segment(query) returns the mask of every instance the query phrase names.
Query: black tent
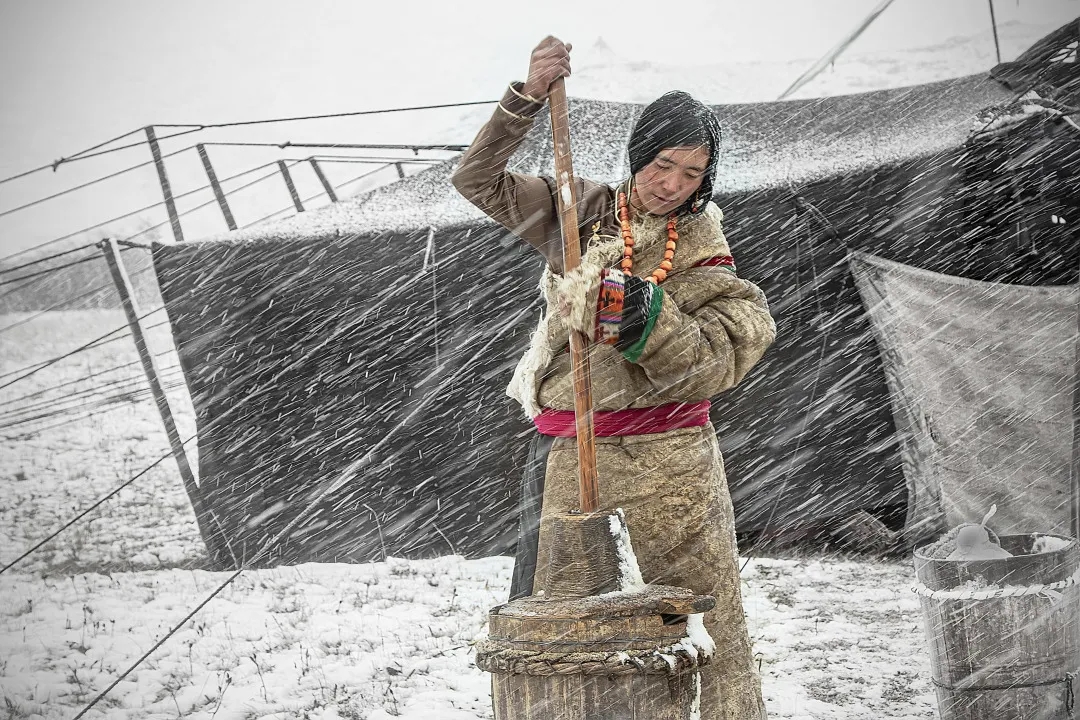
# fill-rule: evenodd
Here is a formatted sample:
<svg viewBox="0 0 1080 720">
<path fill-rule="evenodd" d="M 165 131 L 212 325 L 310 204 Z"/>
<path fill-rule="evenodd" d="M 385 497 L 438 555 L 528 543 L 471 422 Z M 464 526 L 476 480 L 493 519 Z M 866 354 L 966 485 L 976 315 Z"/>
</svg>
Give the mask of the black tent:
<svg viewBox="0 0 1080 720">
<path fill-rule="evenodd" d="M 514 544 L 517 487 L 530 425 L 502 391 L 536 321 L 540 259 L 462 200 L 450 184 L 453 160 L 402 181 L 315 212 L 206 241 L 153 247 L 155 266 L 197 416 L 201 502 L 209 511 L 207 543 L 215 563 L 235 565 L 280 534 L 284 536 L 256 564 L 313 560 L 369 560 L 391 555 L 506 553 Z M 1050 216 L 1080 218 L 1080 134 L 1071 118 L 1080 82 L 1075 55 L 1077 21 L 988 73 L 925 85 L 832 98 L 714 107 L 726 133 L 715 195 L 741 274 L 763 286 L 778 324 L 778 342 L 743 384 L 715 401 L 712 416 L 725 457 L 740 532 L 766 533 L 828 527 L 858 508 L 901 519 L 915 540 L 939 528 L 908 513 L 894 425 L 877 347 L 845 261 L 849 247 L 937 272 L 983 280 L 1040 285 L 1077 282 L 1079 232 Z M 576 173 L 614 183 L 627 173 L 624 147 L 640 105 L 571 99 L 571 125 Z M 541 119 L 511 163 L 522 172 L 551 174 L 550 126 Z"/>
</svg>

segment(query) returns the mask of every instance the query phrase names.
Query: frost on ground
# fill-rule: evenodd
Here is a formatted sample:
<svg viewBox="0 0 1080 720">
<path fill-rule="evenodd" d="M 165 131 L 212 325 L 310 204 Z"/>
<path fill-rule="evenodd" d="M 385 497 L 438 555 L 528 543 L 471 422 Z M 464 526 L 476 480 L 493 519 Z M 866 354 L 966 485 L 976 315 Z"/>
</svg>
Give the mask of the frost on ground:
<svg viewBox="0 0 1080 720">
<path fill-rule="evenodd" d="M 0 328 L 13 327 L 0 338 L 0 385 L 6 384 L 32 370 L 36 364 L 61 355 L 119 329 L 103 343 L 0 389 L 0 483 L 5 501 L 0 509 L 0 566 L 7 564 L 47 534 L 169 452 L 169 444 L 146 383 L 122 310 L 53 311 L 34 318 L 32 313 L 0 314 Z M 176 464 L 170 457 L 67 531 L 59 541 L 46 546 L 19 565 L 20 570 L 78 571 L 85 569 L 147 569 L 202 566 L 205 552 Z M 148 343 L 157 360 L 182 440 L 195 434 L 194 411 L 180 377 L 177 358 L 163 312 L 147 317 Z M 185 446 L 191 465 L 197 468 L 197 444 L 193 441 Z M 27 419 L 51 412 L 58 414 L 31 422 Z"/>
<path fill-rule="evenodd" d="M 505 600 L 513 562 L 505 557 L 469 560 L 455 557 L 417 561 L 396 560 L 362 565 L 313 564 L 245 572 L 112 692 L 94 717 L 127 718 L 389 718 L 491 718 L 488 677 L 472 663 L 472 644 L 483 634 L 487 609 Z M 919 613 L 906 564 L 827 560 L 757 559 L 748 564 L 743 589 L 750 630 L 759 664 L 770 718 L 909 718 L 934 716 Z M 228 573 L 170 570 L 106 574 L 93 573 L 43 579 L 22 574 L 1 576 L 0 641 L 5 650 L 0 687 L 14 718 L 67 718 L 97 694 L 228 577 Z"/>
<path fill-rule="evenodd" d="M 89 712 L 89 718 L 281 719 L 320 718 L 446 720 L 490 718 L 489 679 L 472 664 L 472 645 L 483 632 L 487 610 L 507 598 L 512 560 L 449 558 L 361 565 L 312 565 L 244 572 Z M 202 570 L 205 554 L 175 463 L 166 461 L 0 577 L 0 689 L 5 720 L 72 718 L 230 576 Z M 914 575 L 908 562 L 761 558 L 750 561 L 744 573 L 744 602 L 770 717 L 835 719 L 932 717 L 934 704 L 918 602 L 910 590 Z M 7 500 L 0 509 L 0 563 L 7 564 L 76 514 L 166 453 L 168 444 L 153 402 L 132 390 L 145 387 L 130 336 L 56 364 L 0 391 L 0 412 L 49 398 L 95 415 L 71 422 L 72 415 L 20 425 L 11 414 L 0 436 L 0 488 Z M 0 373 L 17 373 L 124 325 L 121 311 L 52 312 L 6 332 L 0 351 Z M 191 405 L 182 386 L 169 393 L 182 438 L 195 432 Z M 151 332 L 151 344 L 165 370 L 177 362 L 164 327 Z M 100 388 L 104 370 L 116 384 L 99 395 L 79 396 L 84 388 Z M 26 318 L 5 314 L 0 328 Z"/>
<path fill-rule="evenodd" d="M 89 712 L 91 718 L 279 719 L 442 720 L 490 718 L 487 677 L 473 666 L 471 644 L 483 633 L 486 610 L 506 598 L 512 561 L 507 558 L 468 560 L 451 557 L 424 561 L 391 560 L 365 565 L 311 565 L 244 572 Z M 0 578 L 0 718 L 71 718 L 230 576 L 204 571 L 205 552 L 175 464 L 168 459 Z M 761 558 L 750 561 L 743 574 L 743 597 L 770 718 L 922 718 L 935 716 L 928 658 L 910 562 Z M 0 390 L 0 565 L 8 564 L 59 526 L 167 453 L 168 443 L 143 379 L 129 336 L 59 362 Z M 646 102 L 677 85 L 710 103 L 774 99 L 809 62 L 750 63 L 687 70 L 616 57 L 600 42 L 577 67 L 572 94 L 620 102 Z M 936 47 L 858 57 L 855 48 L 803 90 L 802 98 L 921 83 L 983 71 L 994 65 L 992 45 L 983 33 Z M 0 316 L 0 386 L 35 366 L 126 324 L 120 310 L 89 310 Z M 150 330 L 150 345 L 159 358 L 182 439 L 195 432 L 193 410 L 180 380 L 167 324 Z M 1003 57 L 1012 58 L 1051 29 L 1012 23 L 1000 27 Z M 471 109 L 452 129 L 436 129 L 437 140 L 468 142 L 491 108 Z M 417 208 L 408 205 L 400 213 L 414 223 Z M 308 216 L 338 224 L 331 211 Z M 186 446 L 192 466 L 197 467 L 196 446 Z M 152 326 L 165 320 L 159 312 L 146 320 Z"/>
<path fill-rule="evenodd" d="M 457 557 L 415 562 L 395 559 L 370 565 L 306 565 L 244 573 L 191 620 L 131 676 L 112 691 L 95 717 L 152 718 L 300 718 L 347 717 L 490 718 L 487 677 L 471 664 L 471 644 L 483 631 L 487 609 L 502 600 L 509 585 L 510 563 L 506 558 L 465 561 Z M 4 577 L 0 638 L 6 658 L 0 685 L 14 717 L 66 718 L 94 697 L 231 574 L 176 570 L 79 575 L 68 578 Z"/>
</svg>

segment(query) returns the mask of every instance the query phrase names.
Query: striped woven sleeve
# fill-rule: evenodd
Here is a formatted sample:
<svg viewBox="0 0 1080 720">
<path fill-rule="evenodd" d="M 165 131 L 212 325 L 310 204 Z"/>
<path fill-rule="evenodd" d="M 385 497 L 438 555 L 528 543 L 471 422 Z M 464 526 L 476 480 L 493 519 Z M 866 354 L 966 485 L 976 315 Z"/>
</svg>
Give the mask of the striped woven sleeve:
<svg viewBox="0 0 1080 720">
<path fill-rule="evenodd" d="M 602 271 L 595 323 L 595 342 L 613 345 L 630 361 L 634 361 L 640 354 L 662 306 L 663 290 L 655 284 L 625 273 L 618 269 L 606 269 Z"/>
<path fill-rule="evenodd" d="M 619 269 L 606 269 L 601 272 L 601 279 L 599 295 L 597 304 L 595 342 L 616 345 L 619 339 L 620 329 L 624 313 L 625 293 L 625 281 L 628 277 Z"/>
</svg>

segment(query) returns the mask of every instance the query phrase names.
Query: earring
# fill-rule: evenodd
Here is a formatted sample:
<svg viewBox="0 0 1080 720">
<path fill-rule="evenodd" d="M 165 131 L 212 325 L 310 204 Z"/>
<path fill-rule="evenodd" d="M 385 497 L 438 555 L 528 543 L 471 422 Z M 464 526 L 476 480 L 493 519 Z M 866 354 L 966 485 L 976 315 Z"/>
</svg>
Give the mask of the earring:
<svg viewBox="0 0 1080 720">
<path fill-rule="evenodd" d="M 691 207 L 691 211 L 695 213 L 699 212 L 703 204 L 702 198 L 698 195 L 695 195 L 695 199 Z"/>
</svg>

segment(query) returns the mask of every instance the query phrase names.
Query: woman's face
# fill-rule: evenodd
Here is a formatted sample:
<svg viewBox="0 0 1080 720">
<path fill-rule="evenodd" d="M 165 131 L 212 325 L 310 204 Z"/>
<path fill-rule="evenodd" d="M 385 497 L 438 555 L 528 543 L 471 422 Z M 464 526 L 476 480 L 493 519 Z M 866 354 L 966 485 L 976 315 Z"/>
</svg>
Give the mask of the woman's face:
<svg viewBox="0 0 1080 720">
<path fill-rule="evenodd" d="M 705 176 L 709 162 L 709 151 L 707 146 L 682 146 L 661 149 L 653 160 L 635 175 L 635 187 L 638 205 L 653 215 L 666 215 L 682 205 L 697 192 Z"/>
</svg>

